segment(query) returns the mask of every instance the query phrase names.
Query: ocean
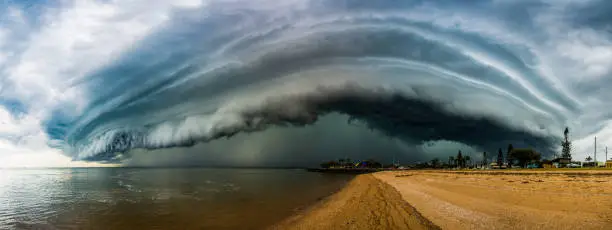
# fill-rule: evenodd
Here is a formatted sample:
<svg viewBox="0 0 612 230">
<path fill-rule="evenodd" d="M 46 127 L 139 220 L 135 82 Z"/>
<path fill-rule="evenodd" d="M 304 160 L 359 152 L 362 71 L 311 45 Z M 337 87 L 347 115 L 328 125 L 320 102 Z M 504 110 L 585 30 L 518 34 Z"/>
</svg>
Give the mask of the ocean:
<svg viewBox="0 0 612 230">
<path fill-rule="evenodd" d="M 312 173 L 297 169 L 223 169 L 201 168 L 63 168 L 61 169 L 0 169 L 0 229 L 262 229 L 292 215 L 343 187 L 352 176 Z"/>
</svg>

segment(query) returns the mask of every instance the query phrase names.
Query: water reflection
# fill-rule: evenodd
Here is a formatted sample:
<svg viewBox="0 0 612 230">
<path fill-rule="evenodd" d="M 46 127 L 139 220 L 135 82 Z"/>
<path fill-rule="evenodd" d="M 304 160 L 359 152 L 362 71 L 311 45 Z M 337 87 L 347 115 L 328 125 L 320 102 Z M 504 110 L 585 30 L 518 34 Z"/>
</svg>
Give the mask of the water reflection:
<svg viewBox="0 0 612 230">
<path fill-rule="evenodd" d="M 204 228 L 227 229 L 250 229 L 259 228 L 273 223 L 289 215 L 298 207 L 302 207 L 341 187 L 350 177 L 342 175 L 326 175 L 310 173 L 299 170 L 225 169 L 176 168 L 154 169 L 116 168 L 79 168 L 77 169 L 46 169 L 0 170 L 0 229 L 8 228 L 77 229 L 199 229 Z"/>
</svg>

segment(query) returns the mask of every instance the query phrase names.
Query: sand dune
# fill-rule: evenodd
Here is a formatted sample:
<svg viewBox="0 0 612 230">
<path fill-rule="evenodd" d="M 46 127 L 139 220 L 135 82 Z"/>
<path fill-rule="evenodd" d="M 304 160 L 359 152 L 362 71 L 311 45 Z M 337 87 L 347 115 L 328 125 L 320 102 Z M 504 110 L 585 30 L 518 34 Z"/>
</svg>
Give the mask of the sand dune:
<svg viewBox="0 0 612 230">
<path fill-rule="evenodd" d="M 469 172 L 419 171 L 397 171 L 358 176 L 343 189 L 310 209 L 273 227 L 273 229 L 465 229 L 612 229 L 612 176 L 604 173 L 584 171 L 565 172 L 519 171 Z"/>
</svg>

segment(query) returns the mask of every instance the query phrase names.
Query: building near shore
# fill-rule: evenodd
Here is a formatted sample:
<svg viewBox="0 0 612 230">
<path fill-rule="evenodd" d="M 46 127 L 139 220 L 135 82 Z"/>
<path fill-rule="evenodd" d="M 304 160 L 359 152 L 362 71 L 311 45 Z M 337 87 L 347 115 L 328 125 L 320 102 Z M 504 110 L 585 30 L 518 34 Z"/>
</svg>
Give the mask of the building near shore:
<svg viewBox="0 0 612 230">
<path fill-rule="evenodd" d="M 612 168 L 612 160 L 607 160 L 605 164 L 605 167 L 608 168 Z"/>
<path fill-rule="evenodd" d="M 571 158 L 567 158 L 561 157 L 560 158 L 556 158 L 552 160 L 552 167 L 555 168 L 563 168 L 567 167 L 567 165 L 571 163 Z"/>
</svg>

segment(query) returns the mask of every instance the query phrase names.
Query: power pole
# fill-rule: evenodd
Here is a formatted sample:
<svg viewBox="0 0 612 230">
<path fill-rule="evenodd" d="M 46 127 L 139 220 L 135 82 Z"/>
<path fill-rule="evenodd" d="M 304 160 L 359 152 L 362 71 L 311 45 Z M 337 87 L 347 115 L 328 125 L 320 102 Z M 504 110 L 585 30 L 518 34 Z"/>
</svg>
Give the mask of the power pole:
<svg viewBox="0 0 612 230">
<path fill-rule="evenodd" d="M 606 145 L 605 152 L 605 161 L 609 160 L 608 159 L 608 154 L 607 147 Z"/>
<path fill-rule="evenodd" d="M 596 138 L 595 136 L 594 147 L 594 160 L 597 167 L 597 145 Z"/>
</svg>

